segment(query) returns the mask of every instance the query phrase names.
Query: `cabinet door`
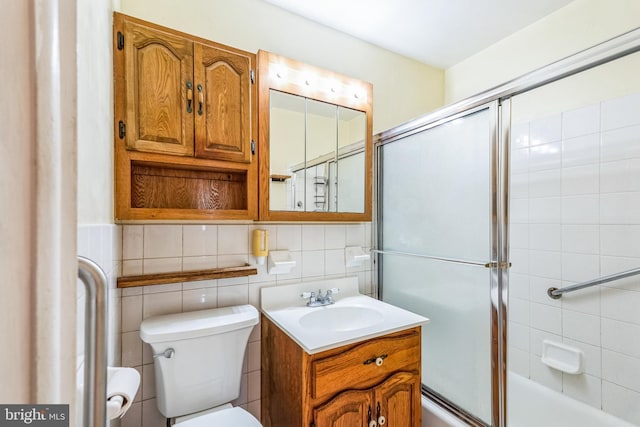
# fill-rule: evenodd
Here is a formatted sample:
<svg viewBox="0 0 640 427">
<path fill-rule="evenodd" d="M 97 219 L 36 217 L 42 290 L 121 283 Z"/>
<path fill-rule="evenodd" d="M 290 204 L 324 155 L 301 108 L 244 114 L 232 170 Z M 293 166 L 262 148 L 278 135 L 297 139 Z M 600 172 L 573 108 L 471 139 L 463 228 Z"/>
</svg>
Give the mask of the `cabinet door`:
<svg viewBox="0 0 640 427">
<path fill-rule="evenodd" d="M 250 56 L 195 42 L 194 50 L 195 78 L 195 122 L 196 134 L 195 138 L 196 156 L 204 158 L 243 162 L 251 162 L 251 130 L 252 118 L 251 108 L 252 96 L 251 69 L 252 61 Z"/>
<path fill-rule="evenodd" d="M 355 389 L 341 393 L 325 404 L 313 410 L 313 422 L 316 427 L 353 427 L 368 426 L 369 414 L 373 414 L 372 395 L 372 390 L 357 391 Z"/>
<path fill-rule="evenodd" d="M 406 372 L 402 372 L 394 375 L 378 386 L 375 390 L 375 417 L 377 417 L 378 425 L 382 427 L 387 425 L 395 427 L 419 427 L 421 424 L 421 414 L 420 401 L 421 391 L 420 376 L 416 373 Z M 384 416 L 384 421 L 379 418 Z"/>
<path fill-rule="evenodd" d="M 193 154 L 193 116 L 187 101 L 190 91 L 187 86 L 192 84 L 193 68 L 193 43 L 180 36 L 141 25 L 126 20 L 124 25 L 125 45 L 125 79 L 126 137 L 126 147 L 130 150 L 154 152 L 188 156 Z"/>
</svg>

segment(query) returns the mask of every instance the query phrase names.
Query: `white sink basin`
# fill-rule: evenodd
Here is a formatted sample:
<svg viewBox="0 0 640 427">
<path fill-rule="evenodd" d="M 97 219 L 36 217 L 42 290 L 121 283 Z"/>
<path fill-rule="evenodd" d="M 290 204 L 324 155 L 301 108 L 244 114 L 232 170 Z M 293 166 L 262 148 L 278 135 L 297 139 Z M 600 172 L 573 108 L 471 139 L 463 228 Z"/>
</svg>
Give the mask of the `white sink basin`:
<svg viewBox="0 0 640 427">
<path fill-rule="evenodd" d="M 358 279 L 354 277 L 344 278 L 294 284 L 281 286 L 263 287 L 261 291 L 261 312 L 310 354 L 315 354 L 325 350 L 426 324 L 429 319 L 359 293 Z M 306 307 L 307 300 L 300 297 L 301 293 L 317 289 L 330 289 L 339 288 L 339 292 L 334 298 L 335 304 L 322 307 Z"/>
<path fill-rule="evenodd" d="M 384 316 L 380 312 L 366 307 L 348 306 L 328 306 L 321 308 L 317 308 L 310 312 L 300 317 L 299 322 L 302 327 L 327 331 L 348 331 L 366 328 L 374 325 L 383 322 Z"/>
</svg>

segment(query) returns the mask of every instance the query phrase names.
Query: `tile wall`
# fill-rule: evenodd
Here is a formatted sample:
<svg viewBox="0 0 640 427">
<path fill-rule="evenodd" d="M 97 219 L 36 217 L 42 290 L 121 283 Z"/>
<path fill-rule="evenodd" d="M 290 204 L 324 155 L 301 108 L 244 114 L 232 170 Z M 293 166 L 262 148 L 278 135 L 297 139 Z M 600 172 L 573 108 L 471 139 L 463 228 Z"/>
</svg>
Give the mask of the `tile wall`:
<svg viewBox="0 0 640 427">
<path fill-rule="evenodd" d="M 549 287 L 561 287 L 640 266 L 640 94 L 634 94 L 514 126 L 512 137 L 511 204 L 511 254 L 509 325 L 509 362 L 511 370 L 640 426 L 640 336 L 640 276 L 614 282 L 569 294 L 558 300 L 550 299 L 546 293 Z M 580 348 L 585 354 L 585 373 L 580 375 L 563 374 L 540 363 L 541 345 L 544 338 Z"/>
<path fill-rule="evenodd" d="M 121 353 L 120 344 L 120 290 L 116 288 L 116 279 L 120 271 L 121 257 L 121 227 L 111 224 L 100 224 L 98 225 L 79 225 L 77 231 L 77 253 L 94 261 L 102 268 L 108 278 L 107 295 L 108 348 L 107 360 L 108 366 L 119 366 Z M 79 385 L 77 402 L 82 402 L 82 390 L 80 386 L 83 377 L 84 349 L 84 334 L 85 328 L 84 313 L 86 301 L 84 284 L 78 279 L 77 286 L 77 322 L 78 326 L 76 343 L 77 351 L 77 380 Z M 77 419 L 81 419 L 82 405 L 78 405 Z"/>
<path fill-rule="evenodd" d="M 256 228 L 269 230 L 269 250 L 289 250 L 297 263 L 296 268 L 288 275 L 267 275 L 266 265 L 258 267 L 258 275 L 246 277 L 123 289 L 121 301 L 122 317 L 121 339 L 122 347 L 122 365 L 136 368 L 142 374 L 142 386 L 131 409 L 122 420 L 122 427 L 165 427 L 165 421 L 156 408 L 153 363 L 149 347 L 139 339 L 139 328 L 143 319 L 156 315 L 250 303 L 259 308 L 259 295 L 261 287 L 315 280 L 328 277 L 358 276 L 362 293 L 373 293 L 371 264 L 355 268 L 345 268 L 344 252 L 345 246 L 362 246 L 365 250 L 371 247 L 371 223 L 352 224 L 315 224 L 189 225 L 123 225 L 122 230 L 122 275 L 132 275 L 236 266 L 256 263 L 250 252 L 252 231 Z M 244 407 L 258 418 L 260 411 L 260 336 L 258 325 L 252 333 L 247 350 L 240 397 L 232 404 Z"/>
</svg>

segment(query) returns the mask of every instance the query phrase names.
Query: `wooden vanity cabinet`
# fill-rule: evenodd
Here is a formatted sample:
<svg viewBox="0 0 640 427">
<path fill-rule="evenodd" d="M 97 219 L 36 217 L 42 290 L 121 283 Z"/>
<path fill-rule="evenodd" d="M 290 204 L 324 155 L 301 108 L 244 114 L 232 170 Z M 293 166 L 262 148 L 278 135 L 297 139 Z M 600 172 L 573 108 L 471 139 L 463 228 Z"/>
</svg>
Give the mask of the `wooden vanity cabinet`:
<svg viewBox="0 0 640 427">
<path fill-rule="evenodd" d="M 264 426 L 339 427 L 371 426 L 370 421 L 376 421 L 379 426 L 417 427 L 421 425 L 420 390 L 421 379 L 420 346 L 421 336 L 420 327 L 413 328 L 310 355 L 267 318 L 262 317 L 262 422 Z"/>
<path fill-rule="evenodd" d="M 257 219 L 258 197 L 256 137 L 257 127 L 257 86 L 254 82 L 256 55 L 121 14 L 114 13 L 114 61 L 116 220 L 152 219 Z"/>
</svg>

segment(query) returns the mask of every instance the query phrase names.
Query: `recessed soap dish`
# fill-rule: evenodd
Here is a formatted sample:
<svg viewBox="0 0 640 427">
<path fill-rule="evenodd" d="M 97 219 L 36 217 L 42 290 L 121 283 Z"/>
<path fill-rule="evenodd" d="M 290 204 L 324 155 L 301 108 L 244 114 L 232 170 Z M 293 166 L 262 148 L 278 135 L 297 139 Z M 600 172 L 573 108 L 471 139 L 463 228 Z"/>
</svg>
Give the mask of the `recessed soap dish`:
<svg viewBox="0 0 640 427">
<path fill-rule="evenodd" d="M 541 360 L 545 365 L 569 374 L 580 374 L 584 372 L 583 353 L 581 349 L 548 340 L 543 340 L 542 345 L 542 355 Z"/>
</svg>

